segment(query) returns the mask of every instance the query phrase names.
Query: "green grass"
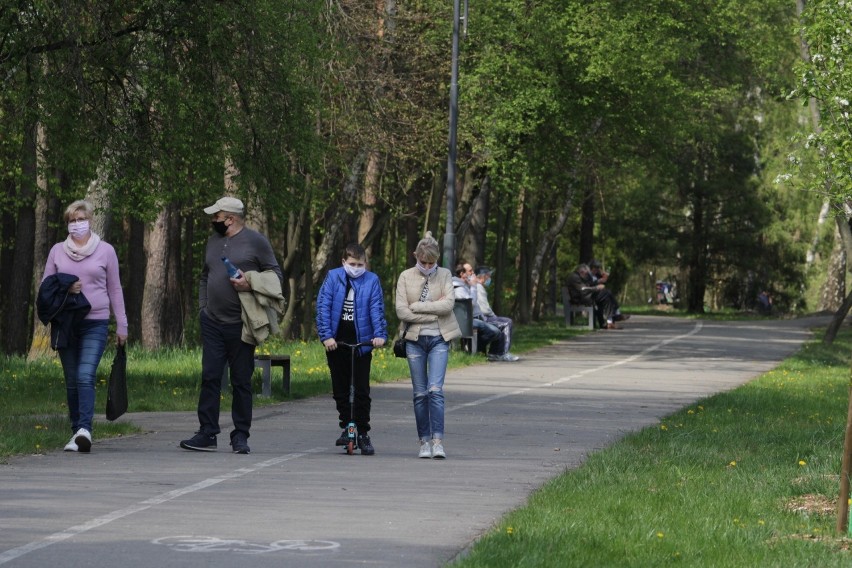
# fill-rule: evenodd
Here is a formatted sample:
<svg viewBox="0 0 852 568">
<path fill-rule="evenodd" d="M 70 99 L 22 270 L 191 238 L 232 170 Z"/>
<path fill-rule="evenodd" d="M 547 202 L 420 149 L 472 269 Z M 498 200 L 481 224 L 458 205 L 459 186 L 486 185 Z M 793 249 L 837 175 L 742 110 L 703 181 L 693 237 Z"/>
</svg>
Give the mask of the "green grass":
<svg viewBox="0 0 852 568">
<path fill-rule="evenodd" d="M 851 566 L 850 540 L 835 534 L 837 496 L 849 391 L 851 331 L 846 328 L 831 347 L 814 340 L 776 369 L 735 390 L 706 399 L 628 437 L 608 449 L 592 454 L 580 468 L 563 474 L 534 493 L 526 506 L 507 515 L 492 531 L 480 539 L 453 568 L 601 566 L 614 567 L 685 566 L 738 567 L 742 566 L 829 567 Z"/>
<path fill-rule="evenodd" d="M 4 357 L 0 362 L 0 459 L 13 455 L 36 453 L 63 447 L 71 434 L 68 418 L 63 375 L 59 359 L 54 356 L 29 363 L 23 357 Z M 195 412 L 200 382 L 201 352 L 197 349 L 172 349 L 150 352 L 132 346 L 128 351 L 128 384 L 129 412 L 158 411 L 178 411 Z M 286 342 L 270 340 L 258 349 L 259 353 L 289 354 L 291 358 L 291 394 L 284 395 L 280 368 L 272 371 L 272 397 L 256 397 L 256 405 L 261 406 L 330 393 L 330 380 L 324 350 L 320 342 Z M 517 327 L 512 351 L 523 352 L 584 332 L 565 329 L 556 317 L 545 322 Z M 112 424 L 102 419 L 106 397 L 106 384 L 113 355 L 109 350 L 103 357 L 98 371 L 95 434 L 100 438 L 124 435 L 139 430 L 125 421 Z M 391 348 L 375 350 L 372 364 L 371 379 L 374 384 L 408 378 L 407 361 L 393 357 Z M 455 349 L 451 354 L 450 367 L 464 366 L 483 361 L 481 356 L 475 358 Z M 261 372 L 256 369 L 254 377 L 254 392 L 261 392 Z M 223 408 L 230 406 L 230 395 L 227 390 L 223 392 Z"/>
</svg>

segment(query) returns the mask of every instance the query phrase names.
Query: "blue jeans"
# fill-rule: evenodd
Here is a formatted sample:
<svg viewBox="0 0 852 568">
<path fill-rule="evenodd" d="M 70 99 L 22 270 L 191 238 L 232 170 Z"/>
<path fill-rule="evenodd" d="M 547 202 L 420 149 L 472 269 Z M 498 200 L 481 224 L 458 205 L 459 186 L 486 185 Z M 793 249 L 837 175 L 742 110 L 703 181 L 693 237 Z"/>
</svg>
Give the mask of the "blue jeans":
<svg viewBox="0 0 852 568">
<path fill-rule="evenodd" d="M 449 344 L 440 336 L 428 336 L 420 335 L 417 341 L 406 341 L 406 351 L 413 388 L 413 403 L 418 435 L 421 440 L 433 438 L 444 439 L 444 424 L 445 402 L 443 388 L 449 353 Z"/>
<path fill-rule="evenodd" d="M 505 337 L 496 325 L 487 321 L 475 318 L 473 321 L 473 326 L 478 332 L 478 351 L 485 352 L 487 348 L 490 354 L 501 355 L 508 351 L 505 341 Z"/>
<path fill-rule="evenodd" d="M 95 394 L 95 384 L 97 369 L 106 346 L 108 331 L 108 320 L 84 320 L 75 327 L 76 344 L 59 350 L 59 354 L 65 376 L 67 402 L 72 432 L 76 432 L 80 427 L 91 432 L 94 412 Z"/>
</svg>

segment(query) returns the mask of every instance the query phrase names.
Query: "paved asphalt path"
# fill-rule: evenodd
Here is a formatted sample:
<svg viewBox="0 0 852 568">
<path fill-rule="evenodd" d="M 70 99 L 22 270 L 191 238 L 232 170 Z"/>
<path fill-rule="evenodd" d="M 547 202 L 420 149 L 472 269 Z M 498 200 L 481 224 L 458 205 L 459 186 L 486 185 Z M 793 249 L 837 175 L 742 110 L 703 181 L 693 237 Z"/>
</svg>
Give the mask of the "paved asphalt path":
<svg viewBox="0 0 852 568">
<path fill-rule="evenodd" d="M 217 453 L 188 452 L 176 446 L 198 426 L 194 413 L 136 413 L 122 417 L 146 428 L 146 434 L 119 439 L 97 440 L 90 455 L 57 452 L 16 458 L 0 466 L 0 565 L 14 567 L 261 567 L 272 566 L 329 567 L 345 566 L 436 567 L 450 561 L 547 480 L 582 463 L 585 456 L 708 395 L 735 387 L 774 367 L 810 337 L 809 327 L 827 325 L 828 318 L 722 323 L 638 315 L 618 331 L 601 331 L 526 354 L 519 363 L 483 363 L 447 373 L 446 461 L 418 459 L 410 386 L 407 381 L 373 387 L 373 432 L 376 456 L 347 456 L 332 444 L 339 433 L 331 397 L 288 402 L 256 410 L 248 456 L 230 454 L 225 433 Z M 223 413 L 223 431 L 230 430 L 229 413 Z"/>
</svg>

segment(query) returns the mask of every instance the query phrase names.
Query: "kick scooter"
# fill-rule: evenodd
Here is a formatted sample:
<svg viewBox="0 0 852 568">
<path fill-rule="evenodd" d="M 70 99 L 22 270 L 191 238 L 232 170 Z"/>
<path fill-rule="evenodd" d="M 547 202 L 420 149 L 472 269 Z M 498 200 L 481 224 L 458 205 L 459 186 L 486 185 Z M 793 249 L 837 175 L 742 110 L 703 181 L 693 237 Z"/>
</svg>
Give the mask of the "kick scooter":
<svg viewBox="0 0 852 568">
<path fill-rule="evenodd" d="M 338 344 L 350 349 L 351 356 L 350 377 L 349 399 L 350 413 L 350 420 L 346 427 L 347 437 L 346 451 L 348 455 L 352 455 L 357 445 L 356 430 L 356 426 L 354 420 L 354 399 L 355 395 L 354 378 L 354 364 L 357 349 L 363 346 L 368 346 L 373 345 L 371 341 L 352 344 L 338 342 Z"/>
</svg>

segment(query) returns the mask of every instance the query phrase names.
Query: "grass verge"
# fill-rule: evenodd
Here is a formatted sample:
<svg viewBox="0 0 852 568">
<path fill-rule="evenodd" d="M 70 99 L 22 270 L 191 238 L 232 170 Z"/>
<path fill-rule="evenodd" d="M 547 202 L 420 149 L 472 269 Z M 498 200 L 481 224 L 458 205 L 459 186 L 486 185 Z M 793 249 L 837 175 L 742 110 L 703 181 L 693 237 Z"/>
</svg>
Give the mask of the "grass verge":
<svg viewBox="0 0 852 568">
<path fill-rule="evenodd" d="M 0 359 L 0 441 L 0 459 L 14 455 L 39 453 L 63 447 L 71 435 L 61 364 L 56 356 L 28 363 L 24 357 L 5 357 Z M 150 352 L 132 346 L 128 351 L 128 382 L 129 412 L 160 411 L 196 411 L 200 382 L 201 354 L 199 349 L 172 349 Z M 291 358 L 291 393 L 287 396 L 283 391 L 280 369 L 272 369 L 272 397 L 256 397 L 256 406 L 263 406 L 288 400 L 330 393 L 330 379 L 324 350 L 320 342 L 285 342 L 271 339 L 257 350 L 261 353 L 289 354 Z M 571 337 L 585 331 L 565 328 L 557 317 L 543 322 L 516 327 L 512 351 L 523 352 Z M 112 423 L 105 420 L 103 414 L 106 397 L 106 385 L 114 352 L 108 351 L 102 359 L 97 376 L 95 435 L 99 438 L 119 436 L 138 431 L 132 424 L 126 422 Z M 390 348 L 374 351 L 371 376 L 372 383 L 395 381 L 409 377 L 407 361 L 394 357 Z M 453 349 L 450 359 L 450 368 L 484 362 L 483 356 L 471 356 Z M 261 372 L 256 369 L 254 377 L 254 392 L 259 393 L 261 389 Z M 230 395 L 226 389 L 223 393 L 223 408 L 230 407 Z"/>
<path fill-rule="evenodd" d="M 592 456 L 579 468 L 561 475 L 533 494 L 526 506 L 507 515 L 491 532 L 482 537 L 453 567 L 466 568 L 597 566 L 618 567 L 680 566 L 738 567 L 742 566 L 845 567 L 852 565 L 851 540 L 835 533 L 837 495 L 849 392 L 852 333 L 847 327 L 830 347 L 816 339 L 774 370 L 733 391 L 713 396 L 682 410 Z"/>
</svg>

